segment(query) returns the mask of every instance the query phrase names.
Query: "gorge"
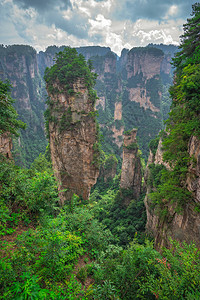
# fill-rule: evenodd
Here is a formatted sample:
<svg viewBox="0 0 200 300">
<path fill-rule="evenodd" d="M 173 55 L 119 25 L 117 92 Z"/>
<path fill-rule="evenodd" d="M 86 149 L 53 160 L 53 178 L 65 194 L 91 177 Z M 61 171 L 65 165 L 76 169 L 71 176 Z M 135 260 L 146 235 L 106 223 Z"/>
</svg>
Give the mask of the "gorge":
<svg viewBox="0 0 200 300">
<path fill-rule="evenodd" d="M 0 76 L 3 81 L 9 78 L 13 86 L 12 93 L 20 121 L 13 106 L 8 83 L 0 82 L 0 188 L 0 289 L 3 299 L 26 299 L 33 296 L 37 299 L 126 299 L 200 299 L 199 231 L 200 227 L 200 123 L 199 114 L 200 110 L 199 87 L 200 70 L 199 40 L 195 37 L 199 22 L 199 4 L 194 4 L 193 16 L 185 27 L 180 52 L 175 46 L 155 45 L 123 50 L 120 58 L 107 47 L 83 47 L 77 48 L 49 46 L 45 52 L 37 53 L 31 46 L 0 46 Z M 26 130 L 20 119 L 28 125 Z M 171 66 L 171 58 L 176 54 Z M 21 128 L 21 135 L 16 134 Z"/>
</svg>

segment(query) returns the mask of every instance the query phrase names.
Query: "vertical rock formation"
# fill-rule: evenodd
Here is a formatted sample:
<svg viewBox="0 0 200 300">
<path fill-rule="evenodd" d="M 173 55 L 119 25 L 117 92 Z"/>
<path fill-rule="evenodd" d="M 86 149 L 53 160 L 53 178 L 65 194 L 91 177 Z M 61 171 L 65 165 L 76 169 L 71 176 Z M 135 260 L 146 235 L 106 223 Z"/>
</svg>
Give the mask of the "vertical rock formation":
<svg viewBox="0 0 200 300">
<path fill-rule="evenodd" d="M 2 133 L 4 134 L 0 134 L 0 153 L 4 155 L 4 156 L 8 158 L 12 158 L 11 149 L 12 151 L 12 141 L 10 136 L 6 133 Z"/>
<path fill-rule="evenodd" d="M 167 218 L 162 218 L 157 212 L 157 207 L 152 208 L 151 201 L 149 194 L 153 191 L 151 187 L 147 184 L 147 191 L 145 199 L 145 203 L 147 215 L 147 221 L 146 228 L 148 232 L 152 234 L 155 238 L 155 247 L 160 250 L 162 246 L 170 246 L 169 237 L 177 240 L 181 242 L 185 241 L 188 243 L 194 241 L 199 248 L 200 246 L 200 215 L 199 211 L 200 201 L 200 141 L 195 137 L 191 137 L 188 147 L 189 155 L 195 159 L 196 163 L 189 166 L 186 180 L 186 184 L 187 188 L 192 194 L 192 199 L 189 201 L 186 200 L 187 204 L 183 208 L 183 212 L 176 212 L 176 205 L 171 203 L 166 204 L 166 208 L 168 212 Z M 150 154 L 146 171 L 146 183 L 151 172 L 149 169 L 150 164 L 160 165 L 164 165 L 168 168 L 170 167 L 162 160 L 163 153 L 160 140 L 155 156 L 151 152 Z"/>
<path fill-rule="evenodd" d="M 114 154 L 112 154 L 107 157 L 106 158 L 103 164 L 101 165 L 99 179 L 103 178 L 103 179 L 105 183 L 109 181 L 107 180 L 113 179 L 115 176 L 117 171 L 117 167 L 118 161 Z"/>
<path fill-rule="evenodd" d="M 128 133 L 124 135 L 123 159 L 122 167 L 121 176 L 120 188 L 123 189 L 127 189 L 132 191 L 132 194 L 134 199 L 138 199 L 140 195 L 141 191 L 141 184 L 142 180 L 141 165 L 140 158 L 138 154 L 138 148 L 136 138 L 137 131 L 138 130 L 134 129 Z"/>
<path fill-rule="evenodd" d="M 65 80 L 70 87 L 66 88 L 66 84 L 61 83 L 58 75 L 54 73 L 53 77 L 46 77 L 47 83 L 47 89 L 50 100 L 48 111 L 49 130 L 51 157 L 55 174 L 60 184 L 60 191 L 65 190 L 60 193 L 61 202 L 69 201 L 74 193 L 80 196 L 85 200 L 89 197 L 91 188 L 96 182 L 99 173 L 98 158 L 99 154 L 97 125 L 96 125 L 94 105 L 94 100 L 91 96 L 84 77 L 75 77 L 70 81 L 69 73 L 65 73 Z M 56 66 L 60 70 L 67 69 L 68 65 L 67 62 L 74 57 L 80 59 L 74 49 L 68 48 L 63 54 L 64 60 L 60 67 L 60 59 Z M 85 61 L 81 57 L 83 65 L 83 71 L 88 68 L 86 76 L 93 76 L 88 67 Z M 75 69 L 80 74 L 82 69 L 77 69 L 81 66 L 75 64 Z"/>
<path fill-rule="evenodd" d="M 87 59 L 91 59 L 95 68 L 95 72 L 99 75 L 95 86 L 99 99 L 96 104 L 99 114 L 98 120 L 105 139 L 103 150 L 107 152 L 111 148 L 119 159 L 122 154 L 123 131 L 135 127 L 139 128 L 137 133 L 140 139 L 140 146 L 144 156 L 147 157 L 148 153 L 148 142 L 162 129 L 163 119 L 163 111 L 162 106 L 164 107 L 165 119 L 168 112 L 170 101 L 167 94 L 162 99 L 160 76 L 166 85 L 170 84 L 171 80 L 171 73 L 170 59 L 175 51 L 176 47 L 172 46 L 163 46 L 152 45 L 151 47 L 127 49 L 123 50 L 120 58 L 107 47 L 83 47 L 77 48 L 77 52 L 83 54 Z M 14 87 L 12 97 L 16 99 L 16 108 L 22 120 L 27 124 L 27 128 L 20 138 L 20 146 L 18 142 L 14 142 L 14 149 L 17 154 L 17 162 L 22 165 L 28 166 L 40 152 L 44 152 L 46 146 L 46 142 L 43 125 L 43 113 L 45 109 L 45 104 L 46 97 L 43 79 L 45 67 L 51 67 L 54 63 L 55 53 L 63 51 L 64 46 L 60 47 L 52 46 L 48 47 L 45 52 L 37 53 L 32 47 L 16 45 L 7 47 L 0 46 L 0 77 L 3 79 L 9 78 Z M 155 49 L 156 46 L 161 49 Z"/>
<path fill-rule="evenodd" d="M 15 106 L 20 119 L 27 124 L 26 131 L 21 131 L 20 144 L 19 144 L 17 139 L 14 144 L 15 156 L 15 161 L 19 164 L 28 167 L 41 152 L 44 152 L 47 144 L 44 132 L 44 119 L 43 114 L 45 109 L 44 84 L 40 75 L 37 62 L 37 55 L 35 49 L 29 46 L 16 45 L 5 47 L 1 44 L 0 49 L 0 77 L 2 80 L 9 79 L 13 87 L 11 90 L 13 99 L 16 99 Z"/>
<path fill-rule="evenodd" d="M 122 99 L 123 109 L 122 114 L 126 129 L 137 127 L 138 129 L 138 136 L 141 142 L 140 146 L 143 154 L 147 159 L 148 151 L 148 144 L 162 128 L 163 124 L 162 113 L 162 86 L 160 74 L 162 62 L 164 58 L 164 54 L 162 50 L 150 47 L 144 48 L 132 48 L 129 52 L 125 52 L 123 60 L 125 65 L 122 66 L 122 78 L 124 83 Z"/>
</svg>

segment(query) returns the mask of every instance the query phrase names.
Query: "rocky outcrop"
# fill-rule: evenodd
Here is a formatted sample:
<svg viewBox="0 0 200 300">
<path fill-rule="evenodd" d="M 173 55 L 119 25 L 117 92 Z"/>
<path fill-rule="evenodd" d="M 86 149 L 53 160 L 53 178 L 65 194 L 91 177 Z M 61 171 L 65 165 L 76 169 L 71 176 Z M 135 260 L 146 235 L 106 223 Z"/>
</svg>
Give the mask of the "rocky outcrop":
<svg viewBox="0 0 200 300">
<path fill-rule="evenodd" d="M 2 154 L 7 158 L 12 158 L 11 150 L 12 148 L 12 142 L 11 137 L 6 133 L 4 133 L 0 135 L 0 153 Z"/>
<path fill-rule="evenodd" d="M 109 182 L 107 181 L 114 178 L 116 174 L 117 170 L 117 166 L 118 162 L 116 156 L 111 154 L 107 157 L 102 165 L 101 164 L 99 179 L 102 177 L 105 183 Z"/>
<path fill-rule="evenodd" d="M 133 130 L 126 134 L 125 133 L 124 137 L 123 158 L 121 174 L 120 188 L 123 189 L 127 189 L 132 191 L 132 194 L 134 199 L 138 199 L 140 195 L 141 191 L 141 184 L 142 180 L 141 165 L 140 158 L 138 152 L 138 148 L 136 138 L 137 131 L 138 130 L 134 129 Z"/>
<path fill-rule="evenodd" d="M 144 79 L 147 80 L 159 74 L 160 74 L 161 64 L 163 60 L 164 56 L 163 52 L 161 50 L 154 48 L 133 48 L 128 54 L 127 62 L 126 66 L 127 74 L 127 79 L 131 78 L 137 75 L 141 74 Z"/>
<path fill-rule="evenodd" d="M 161 103 L 161 90 L 158 89 L 158 84 L 156 89 L 152 87 L 153 81 L 160 81 L 161 64 L 164 58 L 164 54 L 161 50 L 154 48 L 134 48 L 127 54 L 126 71 L 126 76 L 128 81 L 127 90 L 129 94 L 129 100 L 137 102 L 141 105 L 139 106 L 148 109 L 148 108 L 153 112 L 159 112 Z M 158 99 L 153 99 L 156 97 Z M 155 87 L 156 83 L 154 82 Z"/>
<path fill-rule="evenodd" d="M 175 48 L 171 46 L 160 47 L 165 52 L 165 56 L 160 49 L 155 49 L 156 45 L 150 47 L 140 48 L 134 48 L 130 50 L 123 49 L 120 58 L 107 47 L 84 47 L 76 48 L 78 52 L 84 55 L 87 59 L 91 59 L 98 77 L 95 88 L 99 98 L 96 103 L 96 106 L 99 111 L 99 119 L 100 127 L 104 129 L 103 133 L 110 145 L 102 150 L 115 149 L 115 154 L 122 156 L 122 136 L 123 128 L 128 129 L 135 127 L 139 128 L 138 133 L 141 143 L 141 149 L 144 155 L 147 159 L 148 151 L 148 143 L 162 128 L 161 100 L 162 96 L 161 88 L 160 75 L 165 83 L 170 84 L 171 80 L 171 67 L 169 61 Z M 3 79 L 9 78 L 14 87 L 12 96 L 16 99 L 16 107 L 17 111 L 27 125 L 26 131 L 22 132 L 21 141 L 21 146 L 15 143 L 14 148 L 18 163 L 25 166 L 29 166 L 30 164 L 39 153 L 45 151 L 46 143 L 43 123 L 44 125 L 43 113 L 45 109 L 46 94 L 43 79 L 45 68 L 53 66 L 55 54 L 63 50 L 64 46 L 61 47 L 53 46 L 48 47 L 45 52 L 37 53 L 32 47 L 15 45 L 7 47 L 0 46 L 0 77 Z M 112 119 L 122 121 L 116 124 Z M 165 105 L 165 114 L 167 110 Z"/>
<path fill-rule="evenodd" d="M 11 95 L 16 101 L 14 105 L 20 119 L 27 124 L 26 130 L 21 131 L 20 144 L 16 140 L 13 146 L 15 154 L 14 156 L 15 162 L 28 168 L 35 158 L 42 152 L 44 153 L 46 148 L 47 143 L 44 131 L 44 119 L 43 115 L 45 109 L 44 84 L 40 75 L 37 59 L 37 53 L 32 47 L 20 45 L 7 46 L 0 45 L 0 59 L 1 71 L 0 76 L 2 80 L 8 79 L 11 83 L 13 87 L 11 90 Z"/>
<path fill-rule="evenodd" d="M 89 97 L 87 89 L 83 80 L 78 80 L 73 84 L 74 96 L 63 92 L 63 87 L 55 83 L 56 86 L 59 92 L 53 95 L 49 94 L 52 102 L 51 111 L 51 118 L 49 122 L 50 143 L 51 157 L 56 176 L 60 184 L 60 191 L 65 190 L 59 194 L 63 204 L 65 200 L 70 200 L 74 193 L 80 196 L 84 199 L 88 199 L 91 187 L 95 184 L 99 173 L 98 160 L 97 127 L 96 129 L 95 114 L 93 104 Z"/>
<path fill-rule="evenodd" d="M 175 239 L 181 242 L 185 240 L 188 243 L 194 241 L 199 248 L 200 246 L 200 214 L 199 210 L 200 198 L 200 143 L 199 139 L 195 137 L 191 137 L 188 147 L 189 155 L 194 158 L 194 162 L 190 164 L 186 180 L 186 184 L 187 188 L 193 195 L 192 199 L 189 200 L 183 208 L 182 212 L 178 213 L 176 209 L 176 205 L 171 203 L 166 203 L 165 207 L 167 210 L 167 218 L 162 218 L 156 211 L 156 207 L 152 208 L 151 205 L 151 201 L 149 197 L 150 192 L 152 192 L 152 188 L 147 184 L 147 191 L 145 199 L 145 203 L 147 215 L 147 221 L 146 228 L 149 233 L 153 234 L 155 241 L 155 247 L 160 250 L 162 246 L 170 247 L 169 238 Z M 150 153 L 148 164 L 154 163 L 155 164 L 164 164 L 168 169 L 169 167 L 167 164 L 163 162 L 162 155 L 163 157 L 162 144 L 160 140 L 158 147 L 155 157 Z M 147 164 L 147 168 L 145 174 L 146 182 L 150 172 Z"/>
<path fill-rule="evenodd" d="M 199 205 L 200 203 L 200 141 L 197 137 L 193 136 L 192 136 L 190 140 L 188 149 L 189 151 L 190 157 L 193 158 L 193 162 L 190 164 L 189 169 L 189 170 L 186 181 L 187 187 L 187 188 L 191 193 L 192 191 L 194 201 Z"/>
</svg>

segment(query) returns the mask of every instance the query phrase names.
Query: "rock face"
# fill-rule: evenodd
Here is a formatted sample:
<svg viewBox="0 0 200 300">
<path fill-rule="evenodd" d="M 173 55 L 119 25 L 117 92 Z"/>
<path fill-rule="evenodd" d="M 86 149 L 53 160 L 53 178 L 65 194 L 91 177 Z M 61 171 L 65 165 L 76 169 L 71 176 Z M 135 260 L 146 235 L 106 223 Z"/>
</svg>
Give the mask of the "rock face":
<svg viewBox="0 0 200 300">
<path fill-rule="evenodd" d="M 12 141 L 8 134 L 7 133 L 3 133 L 5 134 L 0 135 L 0 153 L 4 155 L 4 156 L 8 158 L 12 158 L 11 150 L 12 148 Z"/>
<path fill-rule="evenodd" d="M 138 102 L 140 105 L 140 107 L 144 107 L 145 110 L 149 108 L 153 112 L 159 112 L 161 107 L 161 90 L 157 87 L 155 90 L 152 86 L 153 82 L 156 87 L 156 82 L 159 81 L 159 77 L 161 69 L 161 64 L 164 58 L 164 54 L 161 50 L 154 48 L 144 48 L 142 49 L 138 48 L 134 48 L 128 53 L 127 58 L 126 69 L 128 82 L 127 89 L 129 96 L 130 101 Z M 152 95 L 152 89 L 154 89 L 154 95 Z"/>
<path fill-rule="evenodd" d="M 61 92 L 55 95 L 48 94 L 52 101 L 51 113 L 52 119 L 49 123 L 50 143 L 51 157 L 56 176 L 60 184 L 60 191 L 66 188 L 66 191 L 60 194 L 62 203 L 66 200 L 70 200 L 74 193 L 80 196 L 84 199 L 88 199 L 91 187 L 95 184 L 99 173 L 98 163 L 97 134 L 96 122 L 95 121 L 93 104 L 89 97 L 88 92 L 83 81 L 77 79 L 77 82 L 73 84 L 73 89 L 76 95 L 70 96 L 67 93 Z M 57 85 L 57 89 L 60 91 L 64 90 L 61 86 Z"/>
<path fill-rule="evenodd" d="M 196 159 L 195 165 L 191 164 L 188 169 L 188 172 L 186 182 L 187 189 L 192 192 L 193 196 L 191 200 L 185 206 L 182 213 L 177 213 L 175 210 L 175 205 L 171 204 L 167 204 L 168 213 L 168 217 L 163 219 L 156 214 L 156 208 L 152 209 L 151 206 L 151 202 L 148 195 L 152 190 L 147 184 L 147 193 L 145 199 L 145 203 L 147 215 L 147 223 L 146 225 L 147 231 L 151 233 L 155 238 L 155 246 L 158 250 L 163 246 L 170 246 L 169 241 L 169 237 L 177 240 L 181 242 L 185 240 L 188 243 L 194 241 L 199 248 L 200 246 L 200 214 L 198 209 L 200 201 L 200 141 L 195 137 L 191 137 L 188 149 L 190 156 Z M 162 155 L 161 143 L 160 141 L 155 157 L 151 154 L 148 163 L 163 164 Z M 147 179 L 149 171 L 147 165 L 146 175 L 146 179 Z M 169 167 L 168 164 L 164 166 Z"/>
<path fill-rule="evenodd" d="M 99 178 L 103 178 L 103 179 L 105 183 L 108 182 L 109 179 L 113 179 L 115 177 L 117 170 L 117 164 L 118 162 L 115 156 L 111 154 L 111 156 L 110 154 L 106 160 L 105 160 L 103 165 L 101 165 Z"/>
<path fill-rule="evenodd" d="M 1 44 L 0 49 L 0 77 L 2 80 L 9 79 L 13 87 L 11 90 L 12 94 L 10 95 L 16 100 L 15 104 L 15 108 L 21 120 L 27 124 L 27 129 L 21 131 L 20 144 L 15 140 L 14 146 L 15 154 L 14 158 L 17 163 L 28 168 L 35 158 L 42 152 L 44 152 L 47 144 L 44 131 L 44 119 L 43 114 L 45 109 L 44 84 L 40 75 L 37 59 L 37 53 L 33 48 L 29 46 L 17 45 L 5 47 Z"/>
<path fill-rule="evenodd" d="M 103 150 L 113 149 L 118 158 L 122 156 L 122 151 L 123 131 L 135 127 L 139 128 L 137 133 L 140 140 L 140 148 L 147 159 L 148 151 L 148 142 L 162 129 L 163 119 L 162 102 L 166 97 L 162 99 L 162 85 L 160 79 L 161 76 L 166 86 L 172 82 L 170 60 L 175 50 L 172 46 L 163 46 L 152 45 L 151 47 L 139 48 L 134 48 L 130 50 L 123 49 L 120 58 L 107 47 L 84 47 L 76 48 L 77 52 L 83 54 L 87 59 L 91 59 L 98 77 L 95 88 L 97 92 L 99 99 L 96 104 L 99 114 L 98 120 L 100 124 L 101 129 L 106 141 L 107 147 L 103 145 Z M 14 143 L 14 149 L 17 154 L 15 159 L 20 165 L 28 166 L 40 153 L 45 151 L 46 144 L 47 144 L 44 132 L 44 125 L 43 113 L 45 109 L 46 92 L 43 78 L 45 67 L 51 67 L 54 62 L 55 53 L 63 51 L 64 47 L 49 46 L 45 52 L 37 53 L 32 47 L 16 45 L 7 47 L 0 46 L 0 77 L 3 79 L 9 78 L 14 87 L 12 97 L 16 99 L 16 109 L 19 114 L 21 119 L 27 124 L 27 129 L 23 132 L 20 139 L 21 145 Z M 170 101 L 167 101 L 163 107 L 167 116 Z"/>
<path fill-rule="evenodd" d="M 141 165 L 140 158 L 138 155 L 138 148 L 136 138 L 137 130 L 135 129 L 134 128 L 131 132 L 124 136 L 123 158 L 121 176 L 120 187 L 121 189 L 125 189 L 132 190 L 134 199 L 138 199 L 140 195 L 141 191 L 141 184 L 142 180 Z"/>
<path fill-rule="evenodd" d="M 200 140 L 196 137 L 192 136 L 189 143 L 189 152 L 191 158 L 192 156 L 195 160 L 196 162 L 196 164 L 191 164 L 189 167 L 189 171 L 187 177 L 186 183 L 187 185 L 187 189 L 191 192 L 192 192 L 194 200 L 197 204 L 200 204 Z"/>
</svg>

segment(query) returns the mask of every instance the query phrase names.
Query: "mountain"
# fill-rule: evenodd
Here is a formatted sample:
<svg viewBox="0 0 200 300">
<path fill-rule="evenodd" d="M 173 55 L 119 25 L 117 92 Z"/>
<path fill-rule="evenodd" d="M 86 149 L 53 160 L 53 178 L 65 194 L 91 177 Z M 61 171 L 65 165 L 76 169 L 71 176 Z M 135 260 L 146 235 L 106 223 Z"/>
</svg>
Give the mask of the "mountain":
<svg viewBox="0 0 200 300">
<path fill-rule="evenodd" d="M 174 52 L 171 50 L 172 46 L 163 46 L 165 53 L 153 45 L 145 48 L 134 48 L 129 51 L 125 48 L 119 57 L 107 47 L 101 47 L 97 46 L 77 48 L 78 53 L 82 54 L 93 62 L 94 70 L 98 75 L 95 88 L 99 98 L 96 102 L 96 109 L 98 109 L 99 115 L 98 120 L 100 124 L 100 131 L 104 138 L 102 142 L 103 150 L 107 153 L 113 153 L 117 156 L 119 161 L 121 161 L 122 154 L 123 132 L 133 128 L 138 128 L 138 142 L 144 158 L 147 159 L 148 155 L 148 143 L 163 127 L 163 121 L 167 116 L 171 102 L 167 93 L 168 86 L 172 83 L 172 69 L 170 63 L 171 58 Z M 0 45 L 0 75 L 1 79 L 9 79 L 13 85 L 12 96 L 17 100 L 15 105 L 20 118 L 27 124 L 27 130 L 21 132 L 21 137 L 14 141 L 14 148 L 13 155 L 17 164 L 28 167 L 39 154 L 40 152 L 44 152 L 47 144 L 44 131 L 44 120 L 43 115 L 45 108 L 45 103 L 47 95 L 43 78 L 46 67 L 51 67 L 54 62 L 55 53 L 63 50 L 64 46 L 60 47 L 52 46 L 48 47 L 45 52 L 41 52 L 37 53 L 32 47 L 19 45 L 7 46 Z"/>
<path fill-rule="evenodd" d="M 21 131 L 20 137 L 16 140 L 14 140 L 14 151 L 13 155 L 17 164 L 28 168 L 35 158 L 42 152 L 44 152 L 47 144 L 44 131 L 44 119 L 43 115 L 45 108 L 45 86 L 38 67 L 37 56 L 36 50 L 29 46 L 14 45 L 5 47 L 1 44 L 0 49 L 0 76 L 2 80 L 8 79 L 11 83 L 13 87 L 12 92 L 12 97 L 16 99 L 15 106 L 21 120 L 27 124 L 27 129 Z"/>
<path fill-rule="evenodd" d="M 95 74 L 89 68 L 84 58 L 79 56 L 75 49 L 67 48 L 57 57 L 55 65 L 45 72 L 45 79 L 47 83 L 47 88 L 49 99 L 48 104 L 48 108 L 45 114 L 48 125 L 49 138 L 51 157 L 54 171 L 60 186 L 60 199 L 63 205 L 66 201 L 70 202 L 74 193 L 82 197 L 83 200 L 88 200 L 91 188 L 96 182 L 99 172 L 99 159 L 98 130 L 95 118 L 96 115 L 94 105 L 96 97 L 96 93 L 92 89 L 95 83 Z M 63 65 L 70 65 L 73 70 L 65 71 L 64 77 L 59 75 L 62 74 Z"/>
</svg>

